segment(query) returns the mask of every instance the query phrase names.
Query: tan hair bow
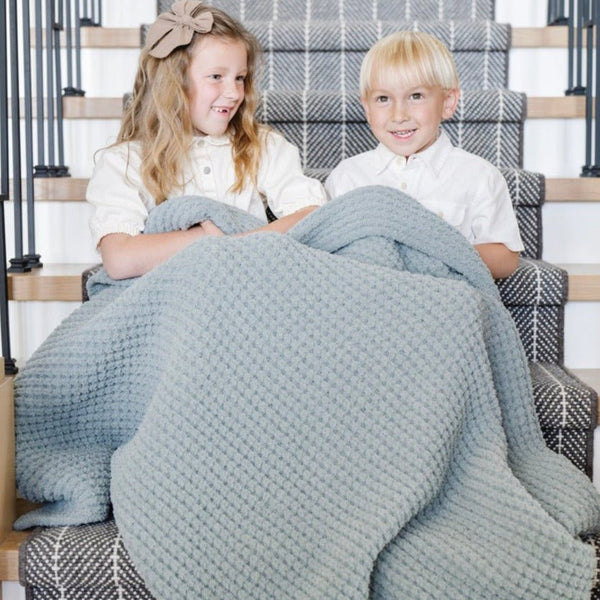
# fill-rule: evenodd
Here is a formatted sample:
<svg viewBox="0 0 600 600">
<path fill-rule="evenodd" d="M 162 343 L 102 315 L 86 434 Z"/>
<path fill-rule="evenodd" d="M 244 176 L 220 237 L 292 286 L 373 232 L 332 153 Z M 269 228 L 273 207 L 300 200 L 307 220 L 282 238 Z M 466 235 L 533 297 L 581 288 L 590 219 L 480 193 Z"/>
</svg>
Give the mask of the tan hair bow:
<svg viewBox="0 0 600 600">
<path fill-rule="evenodd" d="M 213 24 L 213 14 L 207 10 L 193 18 L 192 13 L 202 3 L 196 0 L 181 0 L 174 3 L 171 8 L 171 12 L 167 12 L 160 14 L 149 30 L 146 39 L 146 46 L 151 48 L 149 55 L 161 59 L 169 55 L 175 48 L 189 44 L 192 39 L 194 32 L 205 33 L 211 31 Z"/>
</svg>

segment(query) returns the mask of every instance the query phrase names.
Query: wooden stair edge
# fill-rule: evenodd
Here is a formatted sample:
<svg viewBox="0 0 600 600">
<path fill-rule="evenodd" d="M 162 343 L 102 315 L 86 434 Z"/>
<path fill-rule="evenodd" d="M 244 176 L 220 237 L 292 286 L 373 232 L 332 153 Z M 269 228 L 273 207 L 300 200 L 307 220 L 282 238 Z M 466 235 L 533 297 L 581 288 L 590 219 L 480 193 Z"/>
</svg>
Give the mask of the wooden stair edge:
<svg viewBox="0 0 600 600">
<path fill-rule="evenodd" d="M 555 265 L 566 270 L 568 274 L 568 301 L 600 301 L 600 264 L 592 263 L 573 263 L 565 264 L 559 263 Z"/>
<path fill-rule="evenodd" d="M 40 300 L 45 301 L 81 301 L 81 276 L 82 272 L 98 263 L 58 263 L 47 264 L 43 267 L 27 273 L 8 273 L 8 286 L 9 300 L 22 301 Z M 567 264 L 561 263 L 556 265 L 566 270 L 569 278 L 569 301 L 600 301 L 600 264 L 592 263 L 575 263 Z"/>
<path fill-rule="evenodd" d="M 81 45 L 85 48 L 140 48 L 141 40 L 140 27 L 103 27 L 82 27 L 81 32 Z M 541 27 L 511 27 L 512 35 L 511 48 L 568 48 L 568 26 L 543 26 Z"/>
<path fill-rule="evenodd" d="M 83 272 L 98 263 L 57 263 L 55 264 L 46 264 L 40 268 L 34 269 L 26 273 L 8 273 L 8 294 L 9 300 L 18 301 L 69 301 L 82 302 L 82 282 L 81 277 Z"/>
<path fill-rule="evenodd" d="M 596 202 L 600 201 L 600 178 L 592 177 L 575 177 L 571 178 L 545 178 L 545 202 Z"/>
<path fill-rule="evenodd" d="M 527 100 L 526 119 L 574 119 L 585 118 L 585 96 L 529 96 Z M 119 97 L 64 97 L 63 102 L 64 119 L 120 119 L 122 114 L 123 99 Z"/>
<path fill-rule="evenodd" d="M 545 202 L 600 202 L 600 178 L 592 177 L 580 177 L 562 178 L 546 177 L 545 182 Z M 75 202 L 84 201 L 89 178 L 81 177 L 59 177 L 57 178 L 34 178 L 34 197 L 36 201 L 55 202 Z M 9 191 L 9 199 L 13 197 L 12 184 L 11 180 Z M 23 179 L 22 186 L 22 193 L 27 188 Z"/>
<path fill-rule="evenodd" d="M 0 581 L 19 582 L 19 550 L 21 545 L 30 535 L 30 531 L 17 531 L 13 530 L 8 535 L 0 544 Z"/>
</svg>

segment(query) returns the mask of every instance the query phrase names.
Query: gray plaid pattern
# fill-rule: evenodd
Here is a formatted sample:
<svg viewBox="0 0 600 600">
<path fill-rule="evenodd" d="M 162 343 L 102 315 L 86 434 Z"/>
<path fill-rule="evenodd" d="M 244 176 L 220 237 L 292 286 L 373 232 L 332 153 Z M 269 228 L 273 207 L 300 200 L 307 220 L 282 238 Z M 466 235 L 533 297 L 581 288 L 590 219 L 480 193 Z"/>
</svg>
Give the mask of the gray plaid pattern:
<svg viewBox="0 0 600 600">
<path fill-rule="evenodd" d="M 593 433 L 597 420 L 597 394 L 573 376 L 569 371 L 558 365 L 539 362 L 530 364 L 536 408 L 546 443 L 555 451 L 566 456 L 577 466 L 591 477 L 593 465 Z"/>
<path fill-rule="evenodd" d="M 494 19 L 494 0 L 409 0 L 342 0 L 330 3 L 324 2 L 303 3 L 296 0 L 269 0 L 258 2 L 250 0 L 219 0 L 215 2 L 209 1 L 207 3 L 217 6 L 229 14 L 241 20 L 281 21 L 288 20 L 335 20 L 339 19 L 360 20 L 435 19 L 441 20 L 454 19 Z M 157 13 L 166 12 L 174 0 L 157 0 Z"/>
<path fill-rule="evenodd" d="M 510 46 L 510 27 L 489 21 L 483 22 L 456 21 L 442 22 L 438 21 L 306 22 L 260 22 L 246 21 L 245 26 L 256 35 L 264 50 L 262 88 L 269 90 L 358 90 L 360 66 L 365 53 L 380 38 L 395 31 L 406 30 L 419 30 L 429 32 L 444 41 L 454 54 L 462 88 L 484 90 L 506 87 L 508 51 Z M 148 26 L 143 26 L 141 32 L 143 44 Z"/>
<path fill-rule="evenodd" d="M 21 582 L 28 587 L 28 600 L 58 600 L 67 598 L 71 600 L 153 600 L 153 596 L 145 589 L 143 581 L 135 569 L 124 547 L 114 521 L 71 527 L 55 527 L 40 529 L 21 546 L 20 555 Z"/>
<path fill-rule="evenodd" d="M 357 94 L 328 91 L 268 91 L 263 93 L 258 117 L 280 131 L 293 143 L 299 147 L 304 168 L 332 169 L 343 159 L 375 147 L 376 142 L 365 120 L 364 113 Z M 465 91 L 461 93 L 459 108 L 452 119 L 442 124 L 454 144 L 483 157 L 499 167 L 511 167 L 520 166 L 522 162 L 522 131 L 525 114 L 525 99 L 524 94 L 503 90 L 484 91 Z"/>
</svg>

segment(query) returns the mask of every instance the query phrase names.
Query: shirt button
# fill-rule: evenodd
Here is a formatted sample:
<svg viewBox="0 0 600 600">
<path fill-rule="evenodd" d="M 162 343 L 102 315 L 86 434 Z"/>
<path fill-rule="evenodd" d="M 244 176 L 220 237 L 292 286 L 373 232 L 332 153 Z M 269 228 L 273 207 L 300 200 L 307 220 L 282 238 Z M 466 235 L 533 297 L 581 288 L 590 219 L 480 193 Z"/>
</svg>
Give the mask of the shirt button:
<svg viewBox="0 0 600 600">
<path fill-rule="evenodd" d="M 209 166 L 205 166 L 203 170 L 204 174 L 209 175 L 211 171 L 211 168 Z"/>
<path fill-rule="evenodd" d="M 406 190 L 407 186 L 407 183 L 403 181 L 402 183 L 401 181 L 401 186 L 400 186 L 402 190 Z"/>
</svg>

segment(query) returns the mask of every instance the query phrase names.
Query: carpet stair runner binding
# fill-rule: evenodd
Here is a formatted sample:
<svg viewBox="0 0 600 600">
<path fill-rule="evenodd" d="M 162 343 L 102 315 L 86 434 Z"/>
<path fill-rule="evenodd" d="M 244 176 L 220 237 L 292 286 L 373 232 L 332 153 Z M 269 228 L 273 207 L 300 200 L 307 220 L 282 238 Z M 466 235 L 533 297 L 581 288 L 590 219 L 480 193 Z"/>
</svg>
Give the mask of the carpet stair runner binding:
<svg viewBox="0 0 600 600">
<path fill-rule="evenodd" d="M 443 125 L 453 143 L 486 158 L 501 169 L 509 186 L 525 247 L 517 272 L 511 278 L 497 282 L 502 299 L 516 322 L 530 365 L 536 406 L 546 443 L 591 476 L 593 453 L 593 433 L 596 422 L 596 394 L 563 367 L 564 306 L 568 297 L 566 272 L 542 260 L 541 208 L 544 196 L 544 176 L 522 170 L 522 145 L 526 103 L 525 95 L 506 90 L 510 26 L 494 23 L 494 1 L 429 0 L 363 3 L 359 0 L 305 4 L 292 0 L 265 1 L 248 3 L 237 0 L 222 0 L 214 4 L 243 20 L 259 39 L 265 51 L 264 92 L 260 106 L 262 118 L 281 131 L 300 148 L 306 173 L 322 180 L 341 159 L 372 148 L 376 143 L 368 128 L 356 92 L 360 62 L 364 53 L 378 37 L 399 29 L 421 29 L 440 37 L 454 52 L 463 90 L 460 105 L 453 119 Z M 21 576 L 32 600 L 56 598 L 152 598 L 131 563 L 113 520 L 95 525 L 39 529 L 21 549 Z M 157 13 L 167 10 L 171 0 L 157 2 Z M 600 534 L 586 540 L 599 548 Z M 600 589 L 596 585 L 591 598 L 600 598 Z M 148 26 L 141 26 L 142 42 Z M 84 283 L 93 271 L 84 275 Z"/>
</svg>

